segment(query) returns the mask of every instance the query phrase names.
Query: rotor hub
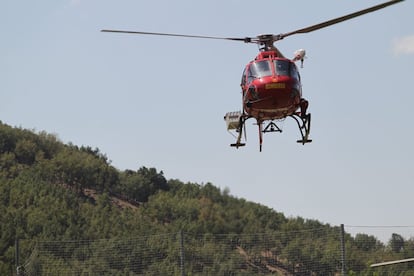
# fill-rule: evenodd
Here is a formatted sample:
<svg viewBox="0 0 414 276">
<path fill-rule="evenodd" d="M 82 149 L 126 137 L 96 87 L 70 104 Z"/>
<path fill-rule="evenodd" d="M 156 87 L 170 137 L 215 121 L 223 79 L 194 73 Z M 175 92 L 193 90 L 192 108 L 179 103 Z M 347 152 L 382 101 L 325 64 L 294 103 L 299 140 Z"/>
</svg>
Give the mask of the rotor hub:
<svg viewBox="0 0 414 276">
<path fill-rule="evenodd" d="M 256 42 L 258 44 L 261 51 L 268 51 L 273 50 L 275 49 L 274 42 L 281 39 L 280 35 L 267 34 L 263 34 L 256 37 L 256 41 L 253 42 Z"/>
</svg>

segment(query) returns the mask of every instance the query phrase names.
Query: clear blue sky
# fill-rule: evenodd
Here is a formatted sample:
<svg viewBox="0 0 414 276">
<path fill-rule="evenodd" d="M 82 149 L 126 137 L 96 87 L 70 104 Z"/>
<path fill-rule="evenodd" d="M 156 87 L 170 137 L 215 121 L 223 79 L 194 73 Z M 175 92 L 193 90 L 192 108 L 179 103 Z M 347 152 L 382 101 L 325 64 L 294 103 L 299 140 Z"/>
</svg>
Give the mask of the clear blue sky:
<svg viewBox="0 0 414 276">
<path fill-rule="evenodd" d="M 313 33 L 289 37 L 276 45 L 287 57 L 300 48 L 306 49 L 308 57 L 301 71 L 304 95 L 310 102 L 312 117 L 311 139 L 315 142 L 304 146 L 296 144 L 299 134 L 294 121 L 289 119 L 283 123 L 283 134 L 265 134 L 263 152 L 258 152 L 257 127 L 248 121 L 248 146 L 237 150 L 228 146 L 235 140 L 226 131 L 223 116 L 226 112 L 239 110 L 241 106 L 239 81 L 245 64 L 257 54 L 257 46 L 238 42 L 172 38 L 101 33 L 100 29 L 119 29 L 221 36 L 253 36 L 265 33 L 281 34 L 377 4 L 382 1 L 321 1 L 285 1 L 265 0 L 257 3 L 238 0 L 220 1 L 165 0 L 139 1 L 75 0 L 24 1 L 6 0 L 0 3 L 0 96 L 0 120 L 9 125 L 54 133 L 64 142 L 97 147 L 111 159 L 114 166 L 121 170 L 147 166 L 162 170 L 167 178 L 200 183 L 210 182 L 223 189 L 227 187 L 232 195 L 263 204 L 287 215 L 315 219 L 335 225 L 413 225 L 414 135 L 412 109 L 414 101 L 413 85 L 414 51 L 414 1 L 408 1 Z M 414 228 L 407 228 L 376 231 L 350 228 L 346 230 L 373 233 L 386 240 L 395 230 L 407 237 L 414 236 Z"/>
</svg>

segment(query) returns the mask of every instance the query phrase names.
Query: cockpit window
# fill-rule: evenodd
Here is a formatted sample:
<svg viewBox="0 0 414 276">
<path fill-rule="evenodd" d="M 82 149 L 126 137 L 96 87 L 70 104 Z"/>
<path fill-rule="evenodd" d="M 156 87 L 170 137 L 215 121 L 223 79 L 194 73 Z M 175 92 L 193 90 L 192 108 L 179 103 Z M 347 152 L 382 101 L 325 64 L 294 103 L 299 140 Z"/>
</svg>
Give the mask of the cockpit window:
<svg viewBox="0 0 414 276">
<path fill-rule="evenodd" d="M 290 76 L 295 79 L 299 81 L 300 80 L 300 76 L 295 64 L 291 64 L 290 69 Z"/>
<path fill-rule="evenodd" d="M 246 69 L 244 69 L 242 76 L 241 82 L 241 86 L 244 86 L 246 82 Z"/>
<path fill-rule="evenodd" d="M 249 69 L 250 69 L 251 76 L 255 78 L 259 78 L 272 75 L 272 72 L 271 67 L 269 61 L 265 60 L 267 61 L 261 61 L 255 62 L 251 64 Z"/>
<path fill-rule="evenodd" d="M 290 74 L 289 72 L 290 62 L 286 60 L 274 60 L 274 63 L 276 75 L 281 76 L 289 76 Z"/>
</svg>

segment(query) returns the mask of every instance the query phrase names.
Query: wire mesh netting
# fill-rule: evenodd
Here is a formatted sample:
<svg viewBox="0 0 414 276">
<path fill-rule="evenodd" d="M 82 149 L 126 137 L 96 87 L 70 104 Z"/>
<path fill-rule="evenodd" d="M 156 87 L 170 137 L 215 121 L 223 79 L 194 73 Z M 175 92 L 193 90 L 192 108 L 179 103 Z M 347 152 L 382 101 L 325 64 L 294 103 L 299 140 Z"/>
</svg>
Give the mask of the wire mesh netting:
<svg viewBox="0 0 414 276">
<path fill-rule="evenodd" d="M 175 233 L 169 234 L 144 236 L 135 238 L 125 238 L 85 241 L 38 241 L 34 246 L 31 254 L 19 269 L 21 275 L 334 275 L 341 271 L 341 256 L 340 235 L 339 231 L 328 233 L 323 229 L 285 233 L 235 234 L 224 234 L 220 235 L 206 234 Z"/>
</svg>

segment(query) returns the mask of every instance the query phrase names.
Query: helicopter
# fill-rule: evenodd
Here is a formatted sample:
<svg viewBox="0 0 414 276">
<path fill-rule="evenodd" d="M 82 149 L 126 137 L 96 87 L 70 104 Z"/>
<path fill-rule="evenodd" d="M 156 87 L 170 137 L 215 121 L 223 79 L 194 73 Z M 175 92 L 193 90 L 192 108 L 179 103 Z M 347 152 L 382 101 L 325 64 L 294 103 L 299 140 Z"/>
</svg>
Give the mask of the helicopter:
<svg viewBox="0 0 414 276">
<path fill-rule="evenodd" d="M 262 151 L 263 134 L 270 132 L 283 132 L 277 122 L 285 120 L 288 116 L 296 121 L 301 137 L 297 142 L 304 145 L 313 141 L 310 139 L 311 115 L 308 111 L 309 102 L 302 95 L 302 89 L 301 78 L 295 62 L 300 62 L 302 67 L 307 52 L 303 49 L 297 50 L 291 59 L 287 58 L 275 47 L 275 43 L 289 36 L 311 32 L 396 4 L 405 0 L 392 0 L 362 10 L 290 32 L 278 34 L 264 34 L 253 37 L 222 37 L 167 33 L 132 31 L 103 29 L 101 32 L 178 37 L 237 41 L 247 43 L 257 44 L 259 49 L 257 56 L 245 66 L 240 84 L 242 92 L 242 111 L 229 112 L 225 114 L 224 118 L 229 132 L 234 131 L 233 135 L 237 141 L 229 145 L 236 148 L 245 146 L 246 142 L 242 142 L 244 132 L 244 141 L 247 141 L 245 125 L 247 120 L 253 118 L 258 126 L 259 138 L 259 151 Z"/>
</svg>

